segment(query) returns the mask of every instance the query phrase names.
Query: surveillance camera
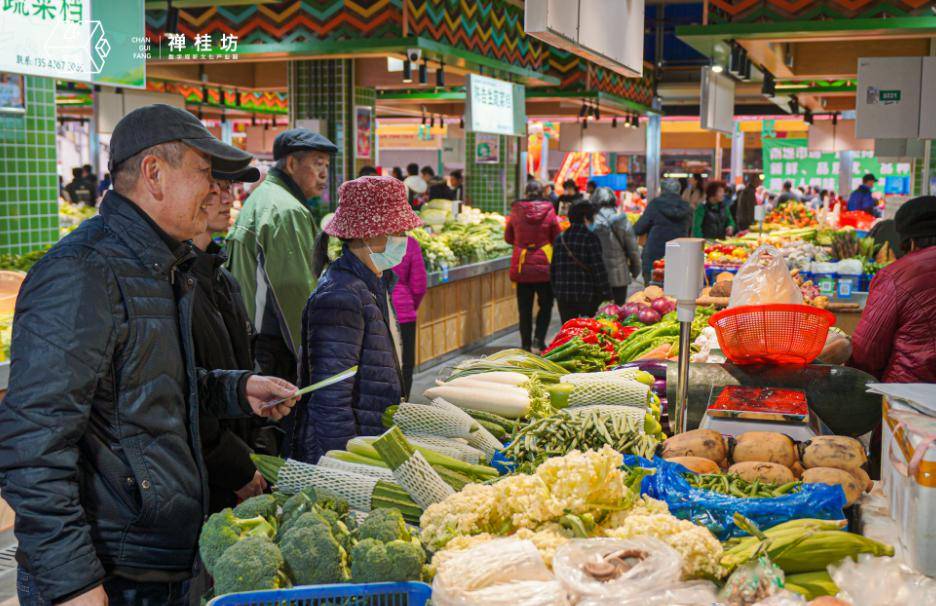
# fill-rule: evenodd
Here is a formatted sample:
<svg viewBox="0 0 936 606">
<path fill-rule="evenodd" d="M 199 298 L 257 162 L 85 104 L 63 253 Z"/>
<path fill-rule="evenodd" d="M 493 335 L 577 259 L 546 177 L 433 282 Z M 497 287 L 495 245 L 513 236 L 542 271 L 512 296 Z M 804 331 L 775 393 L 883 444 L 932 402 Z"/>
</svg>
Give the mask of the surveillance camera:
<svg viewBox="0 0 936 606">
<path fill-rule="evenodd" d="M 409 48 L 406 52 L 408 60 L 412 62 L 418 62 L 421 57 L 421 49 L 417 48 Z"/>
</svg>

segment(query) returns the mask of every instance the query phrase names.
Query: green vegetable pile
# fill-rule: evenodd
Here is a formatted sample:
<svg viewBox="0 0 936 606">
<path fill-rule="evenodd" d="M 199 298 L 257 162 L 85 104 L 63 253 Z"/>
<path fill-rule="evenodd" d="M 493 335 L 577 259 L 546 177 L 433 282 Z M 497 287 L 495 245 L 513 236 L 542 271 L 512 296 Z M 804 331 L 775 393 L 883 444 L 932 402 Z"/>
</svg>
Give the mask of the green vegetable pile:
<svg viewBox="0 0 936 606">
<path fill-rule="evenodd" d="M 293 495 L 278 493 L 261 495 L 248 499 L 233 509 L 228 508 L 211 516 L 203 526 L 199 540 L 199 552 L 207 570 L 214 578 L 214 595 L 312 584 L 386 582 L 424 579 L 425 552 L 418 539 L 410 533 L 400 512 L 390 508 L 374 509 L 359 525 L 355 525 L 347 504 L 339 499 L 321 498 L 311 487 Z"/>
<path fill-rule="evenodd" d="M 32 252 L 21 254 L 0 254 L 0 270 L 17 271 L 27 272 L 35 263 L 45 255 L 49 247 L 46 247 Z"/>
<path fill-rule="evenodd" d="M 420 244 L 427 270 L 431 272 L 440 271 L 444 268 L 480 262 L 505 256 L 510 254 L 512 247 L 504 241 L 504 217 L 495 213 L 468 213 L 468 222 L 456 221 L 447 221 L 435 234 L 422 229 L 413 230 L 411 234 Z"/>
<path fill-rule="evenodd" d="M 671 312 L 662 317 L 659 322 L 639 329 L 622 342 L 617 354 L 619 363 L 626 363 L 640 358 L 645 354 L 665 343 L 676 346 L 679 338 L 679 324 L 675 312 Z M 695 341 L 701 331 L 708 325 L 708 321 L 715 311 L 713 307 L 697 307 L 696 315 L 691 325 L 690 340 Z"/>
<path fill-rule="evenodd" d="M 703 474 L 687 473 L 683 475 L 689 484 L 696 488 L 717 492 L 721 494 L 742 498 L 769 498 L 778 497 L 788 493 L 799 491 L 803 484 L 799 481 L 790 482 L 782 485 L 758 480 L 751 482 L 745 480 L 736 474 Z"/>
<path fill-rule="evenodd" d="M 548 458 L 562 456 L 573 450 L 599 450 L 606 444 L 620 452 L 652 458 L 660 441 L 642 430 L 657 428 L 651 425 L 657 421 L 651 417 L 642 421 L 636 419 L 642 415 L 642 409 L 622 406 L 602 406 L 603 409 L 619 409 L 618 411 L 596 410 L 581 412 L 571 409 L 552 416 L 534 421 L 518 431 L 504 451 L 505 456 L 516 463 L 515 473 L 533 473 L 538 466 Z"/>
<path fill-rule="evenodd" d="M 60 200 L 58 213 L 59 217 L 59 225 L 60 237 L 63 237 L 79 226 L 84 220 L 97 215 L 97 209 L 83 204 L 72 204 Z"/>
</svg>

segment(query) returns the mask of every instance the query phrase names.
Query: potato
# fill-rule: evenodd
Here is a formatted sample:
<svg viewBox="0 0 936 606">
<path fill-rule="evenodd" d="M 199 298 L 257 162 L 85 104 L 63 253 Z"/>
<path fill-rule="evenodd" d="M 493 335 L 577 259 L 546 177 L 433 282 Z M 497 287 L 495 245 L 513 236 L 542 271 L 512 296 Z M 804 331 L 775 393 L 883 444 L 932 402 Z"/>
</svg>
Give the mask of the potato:
<svg viewBox="0 0 936 606">
<path fill-rule="evenodd" d="M 816 436 L 804 444 L 802 459 L 805 468 L 824 467 L 829 467 L 848 470 L 863 466 L 867 461 L 867 457 L 860 442 L 853 438 L 842 436 Z"/>
<path fill-rule="evenodd" d="M 790 468 L 794 475 L 795 479 L 800 479 L 805 471 L 801 463 L 797 460 Z"/>
<path fill-rule="evenodd" d="M 697 429 L 676 435 L 664 441 L 663 458 L 667 459 L 684 456 L 692 456 L 705 458 L 721 465 L 727 461 L 727 450 L 724 439 L 718 431 L 704 429 Z"/>
<path fill-rule="evenodd" d="M 809 602 L 807 606 L 853 606 L 850 602 L 843 601 L 831 596 L 820 596 Z"/>
<path fill-rule="evenodd" d="M 759 461 L 777 463 L 790 468 L 799 460 L 795 445 L 791 439 L 786 435 L 774 432 L 750 431 L 737 436 L 731 455 L 732 462 Z"/>
<path fill-rule="evenodd" d="M 715 280 L 716 284 L 723 281 L 731 281 L 735 278 L 735 274 L 730 272 L 721 272 L 716 275 Z"/>
<path fill-rule="evenodd" d="M 793 482 L 795 478 L 789 468 L 780 464 L 768 462 L 747 461 L 747 462 L 736 463 L 729 468 L 727 472 L 737 474 L 743 479 L 750 482 L 758 479 L 762 482 L 767 482 L 781 485 Z"/>
<path fill-rule="evenodd" d="M 733 280 L 723 280 L 715 283 L 710 292 L 710 296 L 715 297 L 730 297 L 732 290 Z"/>
<path fill-rule="evenodd" d="M 629 297 L 626 301 L 630 303 L 633 302 L 645 304 L 649 304 L 650 300 L 645 296 L 643 291 L 639 291 Z"/>
<path fill-rule="evenodd" d="M 680 456 L 666 459 L 673 463 L 677 463 L 682 465 L 691 471 L 698 474 L 716 474 L 722 472 L 718 464 L 704 457 L 692 456 Z"/>
<path fill-rule="evenodd" d="M 664 296 L 664 291 L 658 286 L 652 285 L 646 287 L 643 292 L 644 296 L 651 301 L 655 300 Z"/>
<path fill-rule="evenodd" d="M 873 482 L 870 478 L 867 472 L 863 468 L 860 467 L 848 470 L 855 476 L 859 483 L 864 489 L 865 492 L 870 492 L 873 487 Z"/>
<path fill-rule="evenodd" d="M 821 483 L 831 485 L 839 485 L 844 491 L 846 498 L 846 506 L 853 504 L 861 496 L 864 486 L 860 485 L 858 480 L 853 474 L 848 471 L 840 469 L 828 467 L 814 467 L 806 470 L 803 475 L 802 480 L 805 483 Z"/>
</svg>

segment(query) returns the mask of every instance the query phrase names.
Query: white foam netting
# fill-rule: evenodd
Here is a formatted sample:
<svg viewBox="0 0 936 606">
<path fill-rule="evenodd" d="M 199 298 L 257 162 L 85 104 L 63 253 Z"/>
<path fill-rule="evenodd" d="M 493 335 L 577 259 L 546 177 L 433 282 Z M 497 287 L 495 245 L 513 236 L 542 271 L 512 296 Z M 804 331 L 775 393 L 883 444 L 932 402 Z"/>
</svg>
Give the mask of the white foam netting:
<svg viewBox="0 0 936 606">
<path fill-rule="evenodd" d="M 430 435 L 420 434 L 405 433 L 407 441 L 413 445 L 428 449 L 464 462 L 476 464 L 485 459 L 485 453 L 478 449 L 465 443 L 452 439 Z"/>
<path fill-rule="evenodd" d="M 440 502 L 455 492 L 449 485 L 445 483 L 420 452 L 416 452 L 392 473 L 396 480 L 418 505 L 425 509 L 431 505 Z"/>
<path fill-rule="evenodd" d="M 388 468 L 377 466 L 355 463 L 333 458 L 326 455 L 320 458 L 317 464 L 318 466 L 350 473 L 355 473 L 383 480 L 393 481 L 393 474 Z"/>
<path fill-rule="evenodd" d="M 503 444 L 492 434 L 485 428 L 479 425 L 477 429 L 472 433 L 468 440 L 469 445 L 482 451 L 485 456 L 485 461 L 490 461 L 496 452 L 504 448 Z"/>
<path fill-rule="evenodd" d="M 317 491 L 346 500 L 351 508 L 366 511 L 371 511 L 371 500 L 378 478 L 305 463 L 288 458 L 279 472 L 277 486 L 281 491 L 288 493 L 294 493 L 306 487 L 313 486 Z"/>
<path fill-rule="evenodd" d="M 649 386 L 634 380 L 609 377 L 602 381 L 573 382 L 574 388 L 569 397 L 569 407 L 588 405 L 606 405 L 629 406 L 647 408 L 650 390 Z"/>
<path fill-rule="evenodd" d="M 440 406 L 408 403 L 401 403 L 393 417 L 394 423 L 404 432 L 434 435 L 451 438 L 467 438 L 470 434 L 474 423 L 472 418 L 456 407 L 449 405 L 454 411 L 449 408 Z"/>
</svg>

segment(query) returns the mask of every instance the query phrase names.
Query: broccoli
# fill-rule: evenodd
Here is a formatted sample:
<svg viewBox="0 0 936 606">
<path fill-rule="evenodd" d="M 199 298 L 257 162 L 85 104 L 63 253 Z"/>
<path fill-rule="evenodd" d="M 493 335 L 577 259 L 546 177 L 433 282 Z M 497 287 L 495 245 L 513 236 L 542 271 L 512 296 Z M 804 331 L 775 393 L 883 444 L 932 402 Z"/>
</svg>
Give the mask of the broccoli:
<svg viewBox="0 0 936 606">
<path fill-rule="evenodd" d="M 390 508 L 380 508 L 372 510 L 358 527 L 358 538 L 362 540 L 370 538 L 386 543 L 395 540 L 410 541 L 411 537 L 401 513 L 399 510 Z"/>
<path fill-rule="evenodd" d="M 286 565 L 286 569 L 293 582 L 298 585 L 338 583 L 347 581 L 349 574 L 347 559 L 347 553 L 331 533 L 325 524 L 317 523 L 307 525 L 303 524 L 304 519 L 315 516 L 305 513 L 291 528 L 280 542 L 280 548 Z"/>
<path fill-rule="evenodd" d="M 425 551 L 418 543 L 411 541 L 395 540 L 385 543 L 372 538 L 360 540 L 351 550 L 351 580 L 356 583 L 383 582 L 394 582 L 420 579 L 426 559 Z"/>
<path fill-rule="evenodd" d="M 241 518 L 250 518 L 258 516 L 262 516 L 268 520 L 272 521 L 276 519 L 278 508 L 278 504 L 276 498 L 270 494 L 261 494 L 245 500 L 234 508 L 234 515 Z"/>
<path fill-rule="evenodd" d="M 217 562 L 213 573 L 216 596 L 230 593 L 266 589 L 275 589 L 289 586 L 288 579 L 281 570 L 284 563 L 283 557 L 279 549 L 269 538 L 256 536 L 246 538 L 228 548 Z"/>
<path fill-rule="evenodd" d="M 267 520 L 259 516 L 246 519 L 237 518 L 229 507 L 219 512 L 211 515 L 203 526 L 199 538 L 199 552 L 202 560 L 209 573 L 213 575 L 216 562 L 228 548 L 245 538 L 253 536 L 260 536 L 272 539 L 275 535 L 275 529 Z"/>
<path fill-rule="evenodd" d="M 282 506 L 281 525 L 283 527 L 287 526 L 291 521 L 312 509 L 316 502 L 317 496 L 314 488 L 308 487 L 289 497 Z"/>
</svg>

